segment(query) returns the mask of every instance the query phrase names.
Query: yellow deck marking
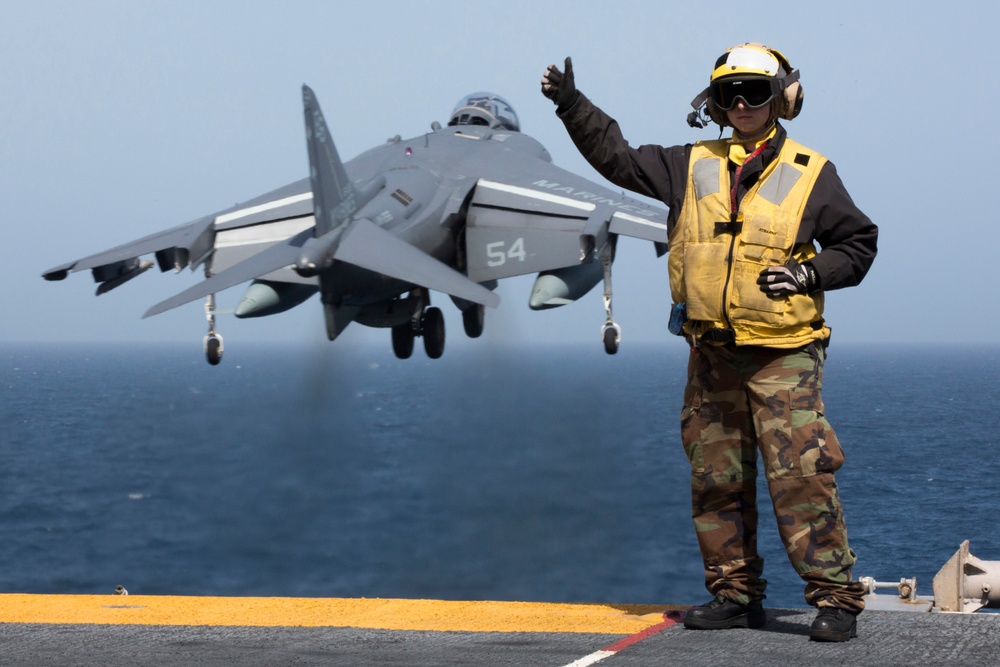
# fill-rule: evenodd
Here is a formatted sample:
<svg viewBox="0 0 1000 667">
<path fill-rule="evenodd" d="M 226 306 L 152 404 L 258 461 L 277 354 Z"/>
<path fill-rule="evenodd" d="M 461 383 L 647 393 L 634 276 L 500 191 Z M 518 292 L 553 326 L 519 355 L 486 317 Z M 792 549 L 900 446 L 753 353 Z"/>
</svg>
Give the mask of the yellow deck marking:
<svg viewBox="0 0 1000 667">
<path fill-rule="evenodd" d="M 181 625 L 354 627 L 375 629 L 484 632 L 547 632 L 633 634 L 661 622 L 665 611 L 684 607 L 637 605 L 527 603 L 487 601 L 470 602 L 433 600 L 223 597 L 0 594 L 0 623 Z"/>
</svg>

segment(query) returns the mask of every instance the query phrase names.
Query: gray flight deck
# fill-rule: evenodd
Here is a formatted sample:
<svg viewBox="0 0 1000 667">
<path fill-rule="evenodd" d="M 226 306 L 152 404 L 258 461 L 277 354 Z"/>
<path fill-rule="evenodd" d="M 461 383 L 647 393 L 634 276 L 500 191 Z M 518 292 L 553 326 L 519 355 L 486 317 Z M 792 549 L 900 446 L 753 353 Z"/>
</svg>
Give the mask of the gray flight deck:
<svg viewBox="0 0 1000 667">
<path fill-rule="evenodd" d="M 621 640 L 623 635 L 527 632 L 429 632 L 326 627 L 268 627 L 95 625 L 0 623 L 0 665 L 73 665 L 101 667 L 108 665 L 207 666 L 222 665 L 428 665 L 516 665 L 561 666 L 595 664 L 610 667 L 641 665 L 710 665 L 714 667 L 758 665 L 1000 665 L 1000 614 L 953 614 L 882 611 L 865 612 L 859 619 L 859 637 L 846 643 L 817 643 L 807 639 L 814 610 L 770 609 L 766 627 L 760 630 L 692 631 L 677 624 L 649 636 L 613 654 L 594 658 L 594 653 Z"/>
</svg>

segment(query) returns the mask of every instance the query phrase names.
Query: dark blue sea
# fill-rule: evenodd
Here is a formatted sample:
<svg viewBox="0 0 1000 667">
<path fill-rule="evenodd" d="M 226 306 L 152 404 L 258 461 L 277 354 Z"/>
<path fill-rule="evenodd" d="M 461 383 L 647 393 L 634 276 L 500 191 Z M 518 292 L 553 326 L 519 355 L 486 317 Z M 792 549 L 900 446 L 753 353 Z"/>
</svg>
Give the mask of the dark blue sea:
<svg viewBox="0 0 1000 667">
<path fill-rule="evenodd" d="M 220 367 L 208 367 L 198 346 L 9 345 L 0 348 L 0 592 L 104 594 L 123 584 L 132 594 L 377 597 L 681 604 L 705 602 L 701 564 L 690 518 L 688 466 L 680 445 L 678 424 L 687 352 L 677 340 L 654 345 L 626 344 L 611 358 L 597 345 L 498 349 L 469 343 L 432 362 L 418 349 L 411 360 L 398 361 L 383 347 L 350 349 L 337 343 L 295 348 L 231 344 Z M 847 464 L 838 474 L 851 542 L 860 559 L 855 574 L 890 581 L 917 576 L 919 594 L 931 595 L 931 578 L 967 538 L 976 557 L 1000 561 L 1000 347 L 834 345 L 825 370 L 826 411 L 847 453 Z M 802 606 L 801 584 L 783 555 L 764 495 L 761 536 L 771 606 Z"/>
</svg>

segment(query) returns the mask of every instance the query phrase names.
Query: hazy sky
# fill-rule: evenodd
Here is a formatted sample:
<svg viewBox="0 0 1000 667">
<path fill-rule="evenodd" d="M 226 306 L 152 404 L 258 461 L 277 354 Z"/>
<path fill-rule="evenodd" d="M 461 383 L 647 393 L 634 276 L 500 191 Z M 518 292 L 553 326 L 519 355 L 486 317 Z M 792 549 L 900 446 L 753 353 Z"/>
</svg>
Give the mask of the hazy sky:
<svg viewBox="0 0 1000 667">
<path fill-rule="evenodd" d="M 716 129 L 692 130 L 685 123 L 690 101 L 706 84 L 713 61 L 731 44 L 753 40 L 778 48 L 801 71 L 806 100 L 801 117 L 786 124 L 792 137 L 830 157 L 857 204 L 880 226 L 880 253 L 863 286 L 827 295 L 827 315 L 837 341 L 996 342 L 1000 328 L 993 256 L 998 245 L 995 124 L 996 33 L 1000 7 L 989 3 L 835 2 L 764 3 L 570 2 L 283 2 L 110 2 L 10 1 L 0 9 L 0 195 L 7 241 L 0 276 L 6 294 L 0 341 L 200 340 L 206 326 L 200 301 L 144 321 L 145 308 L 199 280 L 201 274 L 164 275 L 155 270 L 98 299 L 88 271 L 51 284 L 39 276 L 48 268 L 199 217 L 307 175 L 300 87 L 305 82 L 315 89 L 342 156 L 348 158 L 395 135 L 421 135 L 467 92 L 490 89 L 506 97 L 519 112 L 523 130 L 547 146 L 556 164 L 598 181 L 600 177 L 580 158 L 538 86 L 544 66 L 572 55 L 579 88 L 618 120 L 631 143 L 675 144 L 717 137 Z M 666 258 L 657 259 L 648 243 L 623 238 L 615 268 L 615 316 L 623 328 L 623 341 L 665 339 L 669 299 Z M 599 287 L 581 301 L 556 311 L 536 313 L 527 308 L 531 277 L 502 283 L 500 309 L 488 312 L 486 337 L 509 340 L 592 340 L 597 347 L 603 314 Z M 321 310 L 315 298 L 290 313 L 255 321 L 219 320 L 228 348 L 239 341 L 324 339 Z M 450 326 L 449 344 L 463 339 L 459 315 L 444 295 L 434 294 Z M 388 332 L 352 325 L 338 343 L 388 340 Z M 232 308 L 243 290 L 237 287 L 220 295 L 220 308 Z"/>
</svg>

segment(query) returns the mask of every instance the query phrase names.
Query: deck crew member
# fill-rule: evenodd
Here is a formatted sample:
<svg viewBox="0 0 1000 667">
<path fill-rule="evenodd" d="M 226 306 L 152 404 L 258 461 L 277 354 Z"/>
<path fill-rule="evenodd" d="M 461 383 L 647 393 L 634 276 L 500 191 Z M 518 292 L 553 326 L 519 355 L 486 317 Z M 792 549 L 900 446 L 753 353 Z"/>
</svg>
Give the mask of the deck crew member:
<svg viewBox="0 0 1000 667">
<path fill-rule="evenodd" d="M 574 143 L 589 163 L 612 183 L 664 202 L 668 207 L 668 267 L 672 300 L 671 331 L 684 337 L 691 348 L 681 419 L 682 442 L 691 464 L 693 518 L 712 601 L 689 610 L 683 623 L 689 628 L 761 627 L 765 624 L 763 562 L 757 550 L 756 476 L 760 457 L 787 557 L 805 584 L 805 601 L 819 609 L 809 635 L 814 640 L 845 641 L 856 635 L 856 617 L 864 608 L 862 585 L 851 576 L 856 557 L 849 545 L 835 475 L 845 457 L 825 414 L 821 395 L 822 371 L 831 331 L 823 317 L 823 292 L 860 284 L 876 256 L 877 228 L 850 198 L 833 164 L 822 155 L 789 139 L 781 122 L 799 114 L 804 98 L 798 72 L 779 51 L 755 42 L 729 48 L 713 65 L 708 88 L 693 101 L 688 123 L 699 128 L 711 122 L 733 129 L 731 138 L 667 147 L 656 145 L 629 146 L 616 122 L 576 89 L 571 59 L 566 58 L 563 70 L 551 65 L 542 76 L 542 92 L 552 100 Z"/>
</svg>

